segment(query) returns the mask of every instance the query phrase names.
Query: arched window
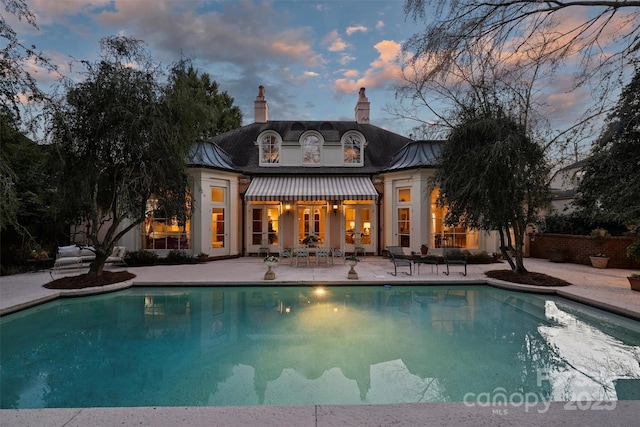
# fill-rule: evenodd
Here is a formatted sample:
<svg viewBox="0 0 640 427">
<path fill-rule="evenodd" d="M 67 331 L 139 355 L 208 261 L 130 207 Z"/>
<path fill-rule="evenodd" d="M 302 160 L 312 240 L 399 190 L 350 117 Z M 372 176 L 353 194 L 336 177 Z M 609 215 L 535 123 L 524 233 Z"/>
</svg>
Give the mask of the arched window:
<svg viewBox="0 0 640 427">
<path fill-rule="evenodd" d="M 343 140 L 343 163 L 346 165 L 362 165 L 363 163 L 362 148 L 363 150 L 363 141 L 362 137 L 356 134 L 348 134 Z"/>
<path fill-rule="evenodd" d="M 319 136 L 315 134 L 308 134 L 302 138 L 301 146 L 302 152 L 302 163 L 306 165 L 317 165 L 321 164 L 321 148 L 322 142 Z"/>
<path fill-rule="evenodd" d="M 260 165 L 280 164 L 280 139 L 274 134 L 267 134 L 262 136 L 259 143 L 260 145 Z"/>
</svg>

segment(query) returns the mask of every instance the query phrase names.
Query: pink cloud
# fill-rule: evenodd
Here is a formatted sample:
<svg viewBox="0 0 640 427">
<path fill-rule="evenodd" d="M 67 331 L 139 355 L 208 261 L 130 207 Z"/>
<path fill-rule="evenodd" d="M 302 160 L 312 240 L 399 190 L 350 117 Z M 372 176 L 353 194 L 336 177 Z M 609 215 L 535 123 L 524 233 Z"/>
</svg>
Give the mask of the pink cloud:
<svg viewBox="0 0 640 427">
<path fill-rule="evenodd" d="M 341 38 L 336 30 L 332 30 L 330 33 L 325 36 L 322 40 L 322 44 L 328 46 L 328 50 L 333 52 L 342 51 L 346 49 L 348 45 Z"/>
<path fill-rule="evenodd" d="M 356 32 L 367 32 L 368 30 L 368 28 L 362 25 L 359 25 L 355 26 L 351 26 L 347 27 L 346 32 L 346 34 L 350 36 L 351 35 Z"/>
<path fill-rule="evenodd" d="M 401 76 L 401 71 L 398 59 L 401 51 L 401 45 L 395 41 L 389 40 L 383 40 L 373 47 L 379 52 L 379 56 L 374 61 L 370 63 L 370 67 L 364 72 L 363 77 L 356 80 L 355 78 L 358 74 L 345 75 L 346 78 L 337 79 L 334 83 L 334 90 L 339 94 L 343 94 L 352 93 L 362 87 L 372 88 L 385 86 L 390 82 L 399 80 Z"/>
</svg>

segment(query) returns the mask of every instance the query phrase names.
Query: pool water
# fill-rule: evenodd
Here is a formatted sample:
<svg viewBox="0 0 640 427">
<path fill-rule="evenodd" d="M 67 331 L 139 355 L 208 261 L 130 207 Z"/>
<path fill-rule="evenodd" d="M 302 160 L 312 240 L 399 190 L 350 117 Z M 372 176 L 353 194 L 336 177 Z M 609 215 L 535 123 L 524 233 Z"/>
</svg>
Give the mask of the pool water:
<svg viewBox="0 0 640 427">
<path fill-rule="evenodd" d="M 2 408 L 348 404 L 371 404 L 455 401 L 476 404 L 501 400 L 536 402 L 640 399 L 640 323 L 562 299 L 507 291 L 486 286 L 408 287 L 392 286 L 358 287 L 330 287 L 136 288 L 98 296 L 63 299 L 1 318 L 0 386 Z"/>
</svg>

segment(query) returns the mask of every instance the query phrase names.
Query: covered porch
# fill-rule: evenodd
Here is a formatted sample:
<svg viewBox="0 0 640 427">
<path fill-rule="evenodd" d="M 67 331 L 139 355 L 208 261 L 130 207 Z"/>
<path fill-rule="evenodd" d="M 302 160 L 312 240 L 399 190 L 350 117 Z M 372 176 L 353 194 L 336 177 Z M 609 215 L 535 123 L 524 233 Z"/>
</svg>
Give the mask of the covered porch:
<svg viewBox="0 0 640 427">
<path fill-rule="evenodd" d="M 245 205 L 245 255 L 260 254 L 266 246 L 270 253 L 279 253 L 288 248 L 295 248 L 308 242 L 308 236 L 315 236 L 319 247 L 335 248 L 348 253 L 352 253 L 359 249 L 363 252 L 371 254 L 377 253 L 379 214 L 377 202 L 379 194 L 369 177 L 357 176 L 279 176 L 275 177 L 254 177 L 244 195 Z"/>
</svg>

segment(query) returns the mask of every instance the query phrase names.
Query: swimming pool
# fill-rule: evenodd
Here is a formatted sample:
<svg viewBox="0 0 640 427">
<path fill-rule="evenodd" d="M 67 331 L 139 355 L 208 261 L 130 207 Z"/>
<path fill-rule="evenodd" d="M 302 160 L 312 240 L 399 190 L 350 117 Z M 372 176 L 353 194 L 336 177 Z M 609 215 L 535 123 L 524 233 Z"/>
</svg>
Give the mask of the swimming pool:
<svg viewBox="0 0 640 427">
<path fill-rule="evenodd" d="M 640 323 L 558 298 L 513 292 L 485 286 L 335 287 L 132 288 L 112 294 L 59 300 L 1 318 L 0 367 L 1 408 L 40 408 L 73 407 L 364 404 L 454 401 L 475 405 L 524 401 L 539 405 L 549 401 L 585 401 L 637 399 L 640 392 Z"/>
</svg>

